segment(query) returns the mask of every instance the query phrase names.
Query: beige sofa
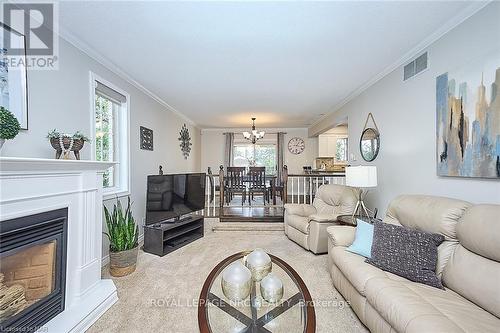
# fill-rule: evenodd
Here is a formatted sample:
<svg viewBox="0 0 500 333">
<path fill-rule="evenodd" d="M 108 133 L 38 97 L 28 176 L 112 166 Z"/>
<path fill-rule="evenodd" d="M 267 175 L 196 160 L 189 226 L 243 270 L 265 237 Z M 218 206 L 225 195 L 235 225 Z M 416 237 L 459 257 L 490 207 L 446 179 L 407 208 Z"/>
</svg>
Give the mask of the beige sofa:
<svg viewBox="0 0 500 333">
<path fill-rule="evenodd" d="M 316 194 L 312 205 L 306 204 L 285 204 L 284 222 L 285 230 L 285 234 L 292 240 L 306 249 L 318 254 L 327 252 L 328 236 L 326 229 L 330 226 L 335 225 L 338 215 L 352 214 L 355 207 L 359 193 L 359 189 L 340 185 L 329 184 L 320 186 Z"/>
<path fill-rule="evenodd" d="M 328 228 L 328 255 L 329 267 L 334 284 L 351 306 L 362 322 L 373 332 L 500 332 L 500 205 L 472 205 L 467 202 L 439 197 L 404 195 L 393 200 L 389 206 L 384 222 L 398 224 L 428 232 L 439 233 L 445 236 L 445 241 L 438 247 L 438 263 L 436 272 L 441 279 L 446 290 L 442 290 L 414 282 L 381 270 L 364 262 L 365 258 L 344 250 L 354 239 L 355 228 L 344 226 L 335 226 Z"/>
</svg>

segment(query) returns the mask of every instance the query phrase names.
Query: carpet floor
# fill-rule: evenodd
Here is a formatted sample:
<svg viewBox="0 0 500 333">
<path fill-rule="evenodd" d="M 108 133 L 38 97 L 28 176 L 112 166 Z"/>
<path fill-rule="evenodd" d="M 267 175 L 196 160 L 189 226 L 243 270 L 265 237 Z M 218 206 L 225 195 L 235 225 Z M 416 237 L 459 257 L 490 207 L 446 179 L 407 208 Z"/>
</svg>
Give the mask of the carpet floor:
<svg viewBox="0 0 500 333">
<path fill-rule="evenodd" d="M 327 255 L 314 255 L 291 241 L 283 234 L 275 232 L 257 232 L 247 231 L 211 232 L 215 219 L 206 219 L 205 237 L 163 257 L 159 257 L 140 251 L 136 271 L 129 276 L 113 279 L 117 287 L 119 300 L 87 331 L 91 333 L 112 332 L 142 332 L 193 333 L 198 332 L 197 307 L 192 303 L 197 301 L 204 281 L 215 265 L 225 258 L 235 253 L 259 247 L 284 260 L 294 268 L 303 279 L 315 301 L 329 301 L 326 306 L 315 306 L 317 328 L 316 332 L 368 332 L 333 286 L 327 267 Z M 110 278 L 107 268 L 103 268 L 103 278 Z"/>
</svg>

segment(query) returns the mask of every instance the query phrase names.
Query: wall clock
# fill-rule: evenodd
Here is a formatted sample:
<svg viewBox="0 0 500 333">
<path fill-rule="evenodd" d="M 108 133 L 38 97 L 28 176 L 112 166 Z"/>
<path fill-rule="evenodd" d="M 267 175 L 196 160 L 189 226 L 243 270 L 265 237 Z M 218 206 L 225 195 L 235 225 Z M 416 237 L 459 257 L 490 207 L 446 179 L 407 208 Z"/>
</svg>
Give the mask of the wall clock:
<svg viewBox="0 0 500 333">
<path fill-rule="evenodd" d="M 302 153 L 305 149 L 305 143 L 303 139 L 298 137 L 293 137 L 295 138 L 290 139 L 288 143 L 288 149 L 290 153 L 297 155 Z"/>
<path fill-rule="evenodd" d="M 180 145 L 181 151 L 185 159 L 189 157 L 191 149 L 192 144 L 191 142 L 191 138 L 187 126 L 184 124 L 180 132 L 180 137 L 177 139 L 180 141 Z"/>
</svg>

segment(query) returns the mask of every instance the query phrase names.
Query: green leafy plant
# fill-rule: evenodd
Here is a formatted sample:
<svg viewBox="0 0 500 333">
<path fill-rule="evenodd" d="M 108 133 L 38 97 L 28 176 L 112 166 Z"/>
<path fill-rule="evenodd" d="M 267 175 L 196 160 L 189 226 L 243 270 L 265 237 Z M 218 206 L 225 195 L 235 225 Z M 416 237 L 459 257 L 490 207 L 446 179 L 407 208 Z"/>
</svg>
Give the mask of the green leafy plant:
<svg viewBox="0 0 500 333">
<path fill-rule="evenodd" d="M 115 252 L 123 251 L 132 249 L 138 246 L 138 233 L 139 235 L 138 227 L 132 215 L 130 197 L 128 197 L 127 207 L 124 212 L 121 202 L 117 199 L 117 203 L 114 205 L 112 214 L 105 206 L 104 208 L 105 216 L 108 232 L 104 233 L 108 238 L 110 242 L 110 251 Z"/>
<path fill-rule="evenodd" d="M 20 127 L 19 121 L 17 119 L 12 113 L 3 107 L 0 107 L 0 139 L 8 139 L 6 140 L 13 139 L 19 133 Z"/>
<path fill-rule="evenodd" d="M 65 137 L 72 138 L 75 140 L 82 140 L 85 142 L 89 142 L 90 140 L 89 138 L 79 131 L 78 131 L 71 136 L 71 135 L 63 133 L 60 132 L 55 129 L 51 130 L 53 131 L 48 132 L 47 138 L 50 139 L 60 139 L 58 138 L 62 136 Z"/>
</svg>

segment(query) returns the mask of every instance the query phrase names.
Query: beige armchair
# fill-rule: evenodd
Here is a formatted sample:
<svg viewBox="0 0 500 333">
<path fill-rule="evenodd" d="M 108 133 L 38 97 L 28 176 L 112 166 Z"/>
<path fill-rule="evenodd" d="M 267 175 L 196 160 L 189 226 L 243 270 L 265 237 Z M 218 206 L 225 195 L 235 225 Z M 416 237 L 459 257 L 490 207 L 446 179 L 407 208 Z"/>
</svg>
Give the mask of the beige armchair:
<svg viewBox="0 0 500 333">
<path fill-rule="evenodd" d="M 359 193 L 359 189 L 345 186 L 344 185 L 322 185 L 318 190 L 312 205 L 306 204 L 285 204 L 284 223 L 286 236 L 306 249 L 318 254 L 327 252 L 328 248 L 328 237 L 327 228 L 336 224 L 337 216 L 341 215 L 352 214 L 356 204 Z"/>
</svg>

